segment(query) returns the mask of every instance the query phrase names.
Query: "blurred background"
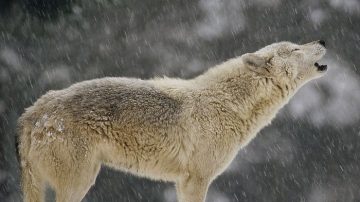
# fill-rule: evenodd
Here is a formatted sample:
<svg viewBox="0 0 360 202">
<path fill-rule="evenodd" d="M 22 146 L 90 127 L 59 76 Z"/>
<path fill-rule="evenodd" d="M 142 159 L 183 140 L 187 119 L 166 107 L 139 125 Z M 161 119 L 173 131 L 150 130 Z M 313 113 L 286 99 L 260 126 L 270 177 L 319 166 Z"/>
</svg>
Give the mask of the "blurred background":
<svg viewBox="0 0 360 202">
<path fill-rule="evenodd" d="M 15 153 L 16 120 L 39 96 L 51 89 L 61 89 L 79 81 L 107 76 L 139 77 L 144 79 L 165 75 L 170 77 L 191 78 L 200 74 L 212 66 L 230 58 L 254 51 L 271 43 L 285 40 L 300 43 L 323 39 L 327 42 L 328 54 L 322 63 L 328 64 L 329 71 L 324 77 L 303 87 L 277 117 L 270 126 L 264 129 L 246 148 L 242 149 L 227 171 L 215 180 L 209 190 L 207 202 L 230 202 L 234 201 L 249 202 L 265 201 L 270 202 L 351 202 L 360 201 L 360 56 L 360 0 L 170 0 L 0 0 L 0 202 L 22 201 L 19 183 L 19 167 Z M 171 183 L 155 182 L 103 167 L 95 185 L 83 201 L 88 202 L 112 201 L 147 202 L 176 201 L 176 191 Z M 50 202 L 54 195 L 50 190 L 48 196 Z"/>
</svg>

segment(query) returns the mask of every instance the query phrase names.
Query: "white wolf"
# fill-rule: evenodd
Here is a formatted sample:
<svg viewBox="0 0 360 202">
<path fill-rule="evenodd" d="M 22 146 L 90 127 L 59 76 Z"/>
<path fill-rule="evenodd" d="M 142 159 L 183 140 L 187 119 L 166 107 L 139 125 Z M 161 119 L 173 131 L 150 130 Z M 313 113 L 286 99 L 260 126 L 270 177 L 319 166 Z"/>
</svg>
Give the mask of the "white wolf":
<svg viewBox="0 0 360 202">
<path fill-rule="evenodd" d="M 196 78 L 188 80 L 166 78 L 149 80 L 122 78 L 103 78 L 77 83 L 66 89 L 48 92 L 36 101 L 19 119 L 19 153 L 22 171 L 22 185 L 25 201 L 30 202 L 44 201 L 44 187 L 47 183 L 56 191 L 56 202 L 80 202 L 94 182 L 102 164 L 116 169 L 157 180 L 170 181 L 175 182 L 179 201 L 184 202 L 201 202 L 205 200 L 207 190 L 211 182 L 228 167 L 240 148 L 244 147 L 257 133 L 262 128 L 271 122 L 280 108 L 287 102 L 300 87 L 308 81 L 324 74 L 327 66 L 316 63 L 325 55 L 325 42 L 321 40 L 302 45 L 286 42 L 275 43 L 252 53 L 245 54 L 216 66 Z"/>
</svg>

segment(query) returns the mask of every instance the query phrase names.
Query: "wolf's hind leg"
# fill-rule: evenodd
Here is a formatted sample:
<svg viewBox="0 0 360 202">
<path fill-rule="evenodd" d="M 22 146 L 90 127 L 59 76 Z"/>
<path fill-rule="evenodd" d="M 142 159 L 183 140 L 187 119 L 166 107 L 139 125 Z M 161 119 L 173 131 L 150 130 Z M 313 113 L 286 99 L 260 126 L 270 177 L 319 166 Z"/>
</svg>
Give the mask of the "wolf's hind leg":
<svg viewBox="0 0 360 202">
<path fill-rule="evenodd" d="M 54 184 L 54 188 L 56 193 L 56 202 L 80 202 L 85 196 L 88 191 L 95 182 L 97 176 L 100 169 L 100 164 L 95 164 L 97 165 L 81 166 L 78 171 L 71 170 L 64 176 L 58 181 Z"/>
<path fill-rule="evenodd" d="M 22 172 L 21 179 L 21 185 L 22 185 L 24 201 L 27 202 L 41 202 L 45 200 L 45 185 L 43 179 L 42 179 L 40 174 L 35 170 L 31 168 L 31 167 L 27 162 L 25 166 L 24 164 L 22 167 L 21 174 Z"/>
</svg>

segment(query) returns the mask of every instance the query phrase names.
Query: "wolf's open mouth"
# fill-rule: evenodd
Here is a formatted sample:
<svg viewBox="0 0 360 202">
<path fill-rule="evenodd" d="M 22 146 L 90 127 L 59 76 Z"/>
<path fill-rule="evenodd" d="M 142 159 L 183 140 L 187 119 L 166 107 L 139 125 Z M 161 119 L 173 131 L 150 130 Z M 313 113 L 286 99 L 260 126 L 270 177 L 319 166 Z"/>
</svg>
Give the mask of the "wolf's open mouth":
<svg viewBox="0 0 360 202">
<path fill-rule="evenodd" d="M 326 71 L 327 69 L 327 65 L 321 65 L 316 62 L 314 65 L 315 65 L 316 68 L 317 66 L 317 70 L 320 71 Z"/>
</svg>

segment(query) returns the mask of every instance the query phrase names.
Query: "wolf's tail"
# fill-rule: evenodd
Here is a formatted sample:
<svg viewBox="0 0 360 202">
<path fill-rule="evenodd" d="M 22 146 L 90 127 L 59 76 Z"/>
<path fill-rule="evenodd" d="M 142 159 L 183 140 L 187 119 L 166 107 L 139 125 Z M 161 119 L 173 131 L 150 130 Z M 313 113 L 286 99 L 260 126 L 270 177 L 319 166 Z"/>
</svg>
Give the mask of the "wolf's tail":
<svg viewBox="0 0 360 202">
<path fill-rule="evenodd" d="M 27 155 L 30 145 L 30 138 L 31 128 L 29 131 L 29 127 L 28 129 L 25 118 L 22 116 L 18 119 L 17 126 L 17 133 L 15 137 L 15 144 L 17 161 L 20 163 L 20 169 L 22 165 L 21 164 L 22 156 Z"/>
</svg>

